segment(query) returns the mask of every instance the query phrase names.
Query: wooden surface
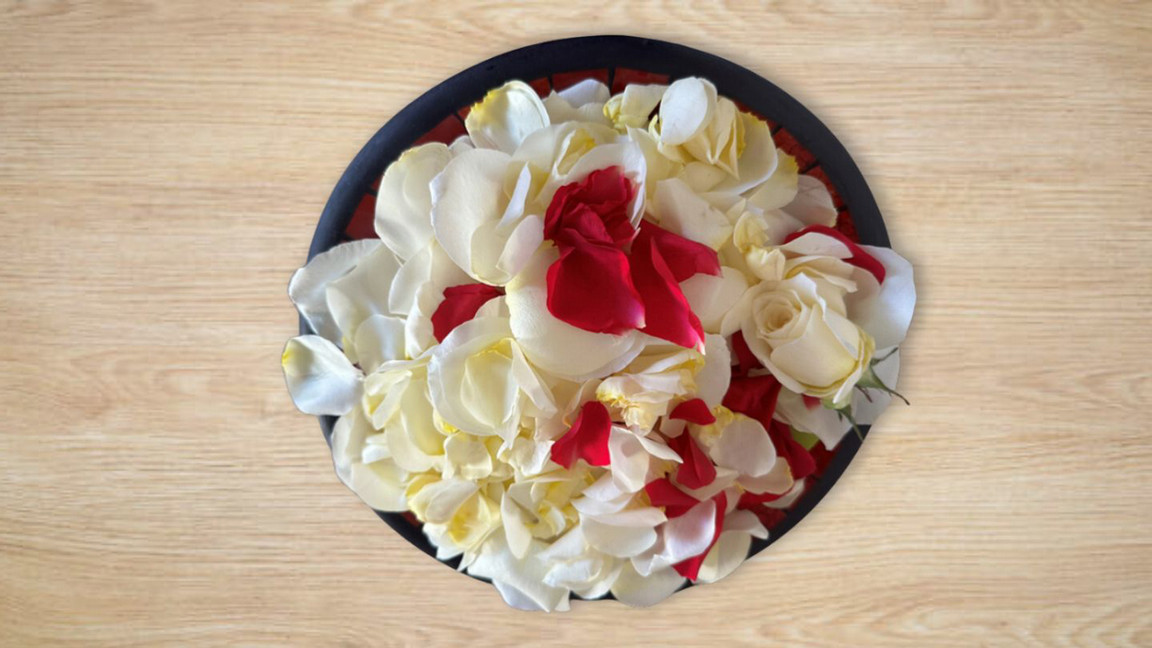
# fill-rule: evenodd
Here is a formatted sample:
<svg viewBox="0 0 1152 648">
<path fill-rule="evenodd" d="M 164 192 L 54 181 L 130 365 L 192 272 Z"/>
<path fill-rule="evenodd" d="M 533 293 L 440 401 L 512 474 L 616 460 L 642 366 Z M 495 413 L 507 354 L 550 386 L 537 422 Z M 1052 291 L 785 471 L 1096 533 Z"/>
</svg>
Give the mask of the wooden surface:
<svg viewBox="0 0 1152 648">
<path fill-rule="evenodd" d="M 0 645 L 317 644 L 436 645 L 625 645 L 639 643 L 818 646 L 1152 646 L 1152 212 L 1152 4 L 1081 2 L 870 5 L 616 2 L 605 8 L 444 2 L 71 2 L 0 2 L 0 601 Z M 905 350 L 902 389 L 914 405 L 887 413 L 842 481 L 796 530 L 722 584 L 698 588 L 641 612 L 610 602 L 579 604 L 567 615 L 532 615 L 509 610 L 490 587 L 453 573 L 410 548 L 336 481 L 316 421 L 293 411 L 277 360 L 297 321 L 284 292 L 289 275 L 303 260 L 318 214 L 343 167 L 381 123 L 429 86 L 462 68 L 515 46 L 567 35 L 614 32 L 663 37 L 721 54 L 772 79 L 810 107 L 844 142 L 872 184 L 896 247 L 915 263 L 921 301 Z"/>
</svg>

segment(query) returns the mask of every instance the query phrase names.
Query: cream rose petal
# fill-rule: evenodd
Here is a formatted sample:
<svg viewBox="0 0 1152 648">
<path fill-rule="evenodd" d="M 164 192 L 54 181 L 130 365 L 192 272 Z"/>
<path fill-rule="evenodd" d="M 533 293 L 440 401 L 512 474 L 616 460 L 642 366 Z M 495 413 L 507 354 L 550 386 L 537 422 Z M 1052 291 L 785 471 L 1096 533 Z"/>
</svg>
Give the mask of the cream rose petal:
<svg viewBox="0 0 1152 648">
<path fill-rule="evenodd" d="M 699 273 L 680 283 L 681 290 L 694 313 L 698 316 L 705 331 L 709 333 L 721 333 L 724 318 L 735 306 L 749 286 L 748 278 L 740 271 L 728 266 L 721 266 L 721 276 Z"/>
<path fill-rule="evenodd" d="M 806 225 L 822 225 L 830 227 L 835 226 L 837 218 L 837 213 L 835 205 L 827 188 L 819 179 L 806 175 L 799 175 L 797 185 L 797 193 L 795 198 L 782 209 Z"/>
<path fill-rule="evenodd" d="M 672 146 L 683 144 L 693 138 L 705 128 L 711 119 L 717 103 L 717 95 L 715 86 L 709 82 L 695 77 L 691 77 L 678 80 L 671 84 L 663 94 L 659 109 L 660 131 L 661 144 Z"/>
<path fill-rule="evenodd" d="M 645 508 L 626 511 L 594 518 L 583 518 L 581 524 L 589 545 L 606 554 L 622 558 L 628 558 L 639 554 L 651 547 L 657 540 L 656 526 L 666 519 L 662 511 L 655 508 Z"/>
<path fill-rule="evenodd" d="M 290 280 L 288 291 L 290 299 L 315 333 L 339 344 L 341 340 L 340 331 L 329 310 L 325 294 L 329 284 L 347 273 L 365 257 L 381 245 L 379 240 L 366 239 L 343 243 L 313 257 L 306 265 L 295 272 Z"/>
<path fill-rule="evenodd" d="M 777 457 L 774 445 L 763 425 L 754 419 L 737 413 L 731 422 L 725 427 L 709 449 L 709 455 L 718 465 L 730 468 L 743 475 L 758 477 L 768 474 L 776 462 Z"/>
<path fill-rule="evenodd" d="M 611 589 L 612 594 L 621 602 L 634 607 L 647 607 L 660 602 L 681 588 L 686 580 L 670 567 L 659 570 L 648 576 L 641 576 L 629 563 L 625 565 Z"/>
<path fill-rule="evenodd" d="M 486 275 L 495 275 L 495 267 L 477 268 L 473 262 L 475 244 L 473 239 L 482 228 L 490 236 L 496 236 L 495 228 L 502 218 L 505 210 L 504 178 L 511 158 L 503 152 L 485 149 L 478 149 L 463 153 L 452 160 L 432 184 L 433 205 L 431 219 L 436 238 L 447 255 L 464 271 L 478 280 L 484 281 Z M 499 254 L 487 249 L 488 254 L 498 259 Z"/>
<path fill-rule="evenodd" d="M 725 215 L 699 196 L 682 179 L 672 178 L 658 183 L 648 209 L 663 228 L 689 239 L 708 246 L 715 250 L 719 250 L 732 234 L 732 226 Z"/>
<path fill-rule="evenodd" d="M 361 369 L 369 374 L 386 361 L 405 359 L 405 323 L 403 319 L 385 315 L 375 314 L 363 321 L 357 329 L 354 339 L 354 344 Z"/>
<path fill-rule="evenodd" d="M 431 200 L 430 184 L 433 178 L 440 173 L 452 158 L 452 153 L 446 145 L 439 143 L 428 143 L 406 150 L 396 161 L 389 165 L 381 180 L 375 208 L 375 229 L 382 242 L 401 260 L 407 260 L 426 247 L 433 235 L 430 218 Z"/>
<path fill-rule="evenodd" d="M 877 285 L 873 274 L 865 272 L 858 273 L 862 286 L 861 290 L 847 298 L 846 302 L 852 320 L 873 337 L 879 349 L 895 346 L 903 342 L 912 319 L 916 298 L 912 266 L 907 260 L 889 248 L 870 246 L 861 246 L 884 266 L 886 273 L 884 283 Z"/>
<path fill-rule="evenodd" d="M 354 269 L 328 285 L 326 295 L 328 307 L 344 338 L 351 340 L 362 322 L 372 315 L 388 313 L 389 292 L 392 280 L 399 269 L 399 264 L 390 250 L 383 246 L 378 246 L 361 260 Z"/>
<path fill-rule="evenodd" d="M 511 154 L 528 135 L 551 124 L 547 110 L 534 89 L 520 81 L 512 81 L 487 93 L 482 101 L 472 106 L 465 120 L 465 126 L 472 141 L 478 148 L 496 149 Z"/>
<path fill-rule="evenodd" d="M 604 107 L 604 113 L 616 127 L 622 130 L 634 128 L 647 128 L 651 115 L 663 97 L 667 89 L 666 85 L 650 85 L 630 84 L 625 87 L 624 91 L 608 100 Z"/>
<path fill-rule="evenodd" d="M 788 205 L 796 198 L 798 191 L 798 166 L 794 157 L 777 149 L 777 165 L 772 174 L 761 184 L 746 194 L 750 204 L 766 212 L 783 208 Z"/>
<path fill-rule="evenodd" d="M 361 393 L 362 374 L 333 343 L 317 335 L 304 335 L 289 340 L 282 354 L 282 365 L 288 390 L 298 409 L 306 414 L 339 416 L 347 413 L 357 402 Z"/>
</svg>

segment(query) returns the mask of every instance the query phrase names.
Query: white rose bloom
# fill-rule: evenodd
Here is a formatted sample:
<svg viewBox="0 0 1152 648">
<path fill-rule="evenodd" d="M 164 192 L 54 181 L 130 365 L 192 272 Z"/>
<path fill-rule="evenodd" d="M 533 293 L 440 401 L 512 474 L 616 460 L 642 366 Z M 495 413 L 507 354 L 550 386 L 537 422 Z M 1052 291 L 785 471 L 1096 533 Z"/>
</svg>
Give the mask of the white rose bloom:
<svg viewBox="0 0 1152 648">
<path fill-rule="evenodd" d="M 764 282 L 749 290 L 742 300 L 741 330 L 748 347 L 785 387 L 799 393 L 827 400 L 840 407 L 848 404 L 851 391 L 868 367 L 875 348 L 874 339 L 849 319 L 842 305 L 824 298 L 827 283 L 801 273 L 779 282 Z"/>
</svg>

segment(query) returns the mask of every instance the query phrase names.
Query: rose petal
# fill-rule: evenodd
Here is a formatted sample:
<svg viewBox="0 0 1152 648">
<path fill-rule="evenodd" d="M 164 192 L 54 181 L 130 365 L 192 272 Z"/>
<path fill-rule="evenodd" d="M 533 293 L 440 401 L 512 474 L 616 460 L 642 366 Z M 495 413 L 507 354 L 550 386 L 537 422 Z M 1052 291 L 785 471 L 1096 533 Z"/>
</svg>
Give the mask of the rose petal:
<svg viewBox="0 0 1152 648">
<path fill-rule="evenodd" d="M 555 376 L 578 382 L 612 373 L 621 369 L 634 359 L 643 348 L 648 338 L 634 331 L 619 335 L 593 333 L 579 329 L 558 319 L 550 313 L 547 307 L 546 269 L 556 258 L 556 251 L 547 249 L 539 251 L 531 263 L 507 287 L 506 301 L 510 314 L 510 323 L 513 334 L 528 358 L 538 368 Z"/>
<path fill-rule="evenodd" d="M 331 342 L 317 335 L 304 335 L 289 340 L 282 354 L 282 365 L 288 390 L 298 409 L 306 414 L 339 416 L 347 413 L 357 402 L 360 396 L 362 374 L 351 363 L 342 351 Z"/>
<path fill-rule="evenodd" d="M 604 466 L 610 463 L 608 443 L 612 425 L 609 413 L 606 407 L 598 401 L 589 401 L 583 405 L 578 416 L 567 433 L 551 446 L 551 459 L 565 468 L 571 468 L 576 459 L 580 458 L 594 466 Z"/>
<path fill-rule="evenodd" d="M 689 489 L 697 489 L 702 488 L 712 482 L 716 477 L 716 469 L 711 460 L 700 447 L 690 433 L 684 433 L 677 437 L 669 440 L 668 444 L 683 460 L 676 473 L 676 481 Z"/>
<path fill-rule="evenodd" d="M 407 260 L 426 247 L 433 235 L 430 217 L 432 202 L 430 184 L 433 178 L 442 171 L 451 159 L 452 154 L 446 145 L 439 143 L 428 143 L 407 150 L 387 168 L 381 181 L 375 208 L 375 229 L 382 242 L 402 260 Z"/>
<path fill-rule="evenodd" d="M 849 295 L 846 301 L 851 319 L 874 338 L 877 348 L 888 348 L 902 343 L 910 325 L 916 300 L 916 293 L 911 264 L 897 253 L 887 248 L 860 246 L 862 251 L 881 264 L 884 269 L 882 282 L 879 286 L 861 281 L 861 289 L 857 294 Z"/>
<path fill-rule="evenodd" d="M 777 451 L 768 432 L 760 422 L 747 416 L 737 415 L 723 430 L 719 437 L 711 445 L 709 453 L 717 465 L 734 469 L 743 476 L 757 477 L 765 475 L 771 470 L 777 459 Z"/>
<path fill-rule="evenodd" d="M 393 278 L 400 268 L 396 258 L 387 247 L 378 246 L 366 256 L 347 274 L 329 283 L 326 292 L 327 305 L 344 338 L 350 341 L 363 321 L 375 314 L 388 314 L 389 291 Z"/>
<path fill-rule="evenodd" d="M 402 319 L 385 315 L 375 314 L 365 320 L 356 331 L 354 343 L 359 364 L 363 372 L 370 373 L 386 361 L 405 359 L 405 323 Z"/>
<path fill-rule="evenodd" d="M 708 405 L 705 401 L 699 398 L 696 398 L 679 403 L 669 414 L 669 418 L 674 419 L 682 419 L 700 425 L 707 425 L 715 422 L 716 419 Z"/>
<path fill-rule="evenodd" d="M 630 262 L 632 280 L 644 304 L 645 324 L 640 330 L 655 337 L 666 340 L 687 348 L 703 348 L 704 333 L 698 318 L 692 312 L 679 287 L 677 280 L 658 249 L 654 239 L 644 236 L 643 229 L 633 246 Z"/>
<path fill-rule="evenodd" d="M 630 564 L 626 564 L 611 589 L 612 594 L 621 602 L 634 607 L 647 607 L 655 604 L 665 599 L 680 588 L 686 580 L 670 567 L 656 571 L 648 576 L 641 576 Z"/>
<path fill-rule="evenodd" d="M 484 284 L 467 284 L 448 287 L 443 290 L 444 298 L 431 317 L 435 339 L 442 342 L 452 330 L 461 324 L 472 319 L 481 306 L 490 300 L 505 293 L 502 289 Z"/>
<path fill-rule="evenodd" d="M 724 316 L 731 312 L 748 287 L 748 280 L 744 273 L 732 267 L 722 266 L 720 276 L 702 273 L 693 275 L 680 283 L 680 288 L 694 313 L 699 317 L 704 331 L 711 333 L 721 333 Z"/>
<path fill-rule="evenodd" d="M 495 149 L 511 154 L 529 134 L 549 125 L 550 121 L 546 108 L 535 91 L 522 81 L 511 81 L 487 94 L 482 101 L 472 106 L 465 120 L 465 125 L 470 137 L 477 147 Z"/>
<path fill-rule="evenodd" d="M 668 87 L 663 96 L 659 107 L 660 135 L 661 143 L 668 146 L 683 144 L 694 137 L 704 129 L 710 121 L 717 102 L 717 93 L 714 85 L 707 81 L 696 77 L 691 77 L 677 80 Z"/>
<path fill-rule="evenodd" d="M 700 567 L 706 557 L 708 552 L 722 534 L 725 514 L 727 507 L 727 499 L 725 493 L 719 493 L 710 502 L 714 502 L 715 512 L 713 531 L 711 542 L 706 550 L 693 557 L 673 565 L 674 570 L 690 580 L 697 580 Z"/>
<path fill-rule="evenodd" d="M 328 307 L 325 294 L 329 284 L 347 273 L 368 255 L 381 246 L 380 240 L 365 239 L 340 244 L 313 257 L 306 265 L 295 272 L 289 283 L 288 294 L 293 303 L 315 333 L 337 344 L 341 343 L 341 333 Z"/>
<path fill-rule="evenodd" d="M 558 260 L 549 267 L 547 274 L 547 310 L 559 320 L 585 331 L 619 335 L 643 326 L 645 322 L 645 310 L 630 273 L 628 258 L 616 247 L 591 242 L 579 238 L 564 247 Z"/>
<path fill-rule="evenodd" d="M 684 492 L 677 487 L 667 478 L 660 478 L 645 485 L 644 489 L 652 505 L 663 508 L 669 520 L 682 515 L 699 503 L 699 500 Z"/>
</svg>

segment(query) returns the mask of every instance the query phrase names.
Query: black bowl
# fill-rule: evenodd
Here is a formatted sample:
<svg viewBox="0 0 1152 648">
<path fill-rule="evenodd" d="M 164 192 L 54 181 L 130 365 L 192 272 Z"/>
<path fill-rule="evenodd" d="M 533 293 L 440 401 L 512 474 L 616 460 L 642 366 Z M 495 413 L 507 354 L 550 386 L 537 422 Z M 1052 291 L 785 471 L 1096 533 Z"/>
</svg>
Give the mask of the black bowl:
<svg viewBox="0 0 1152 648">
<path fill-rule="evenodd" d="M 769 121 L 779 141 L 781 128 L 804 155 L 801 171 L 822 171 L 836 196 L 843 220 L 863 244 L 890 247 L 889 241 L 880 212 L 862 174 L 838 140 L 811 112 L 781 89 L 751 71 L 715 55 L 668 42 L 625 36 L 590 36 L 552 41 L 524 47 L 495 57 L 456 74 L 413 101 L 379 129 L 355 157 L 334 188 L 319 221 L 308 254 L 309 259 L 347 239 L 346 231 L 365 198 L 374 194 L 373 187 L 389 164 L 426 134 L 443 125 L 458 121 L 459 112 L 482 98 L 487 91 L 515 79 L 553 83 L 558 78 L 569 80 L 582 74 L 604 78 L 611 88 L 619 70 L 679 78 L 697 75 L 713 82 L 720 93 Z M 771 528 L 769 539 L 752 541 L 749 558 L 785 534 L 816 506 L 851 462 L 869 429 L 862 425 L 861 435 L 846 434 L 818 475 L 808 478 L 806 490 Z M 376 511 L 379 516 L 400 535 L 427 554 L 435 557 L 435 549 L 419 528 L 402 514 Z M 335 417 L 319 417 L 326 438 L 330 440 Z M 300 333 L 313 333 L 302 319 Z M 459 559 L 444 562 L 456 568 Z"/>
</svg>

